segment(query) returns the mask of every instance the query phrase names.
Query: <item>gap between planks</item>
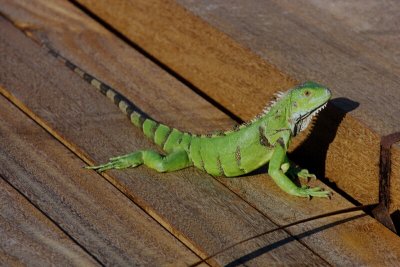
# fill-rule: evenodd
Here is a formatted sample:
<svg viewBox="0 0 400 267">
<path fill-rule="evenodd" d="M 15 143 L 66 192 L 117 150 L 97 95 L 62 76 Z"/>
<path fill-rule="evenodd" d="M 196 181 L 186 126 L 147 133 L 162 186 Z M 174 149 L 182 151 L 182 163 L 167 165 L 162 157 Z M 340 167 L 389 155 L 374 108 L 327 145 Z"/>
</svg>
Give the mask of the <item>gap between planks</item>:
<svg viewBox="0 0 400 267">
<path fill-rule="evenodd" d="M 75 244 L 86 253 L 96 262 L 100 265 L 103 265 L 101 261 L 94 255 L 81 244 L 72 236 L 66 231 L 54 220 L 45 212 L 37 205 L 30 200 L 27 196 L 12 184 L 0 174 L 0 178 L 3 181 L 17 193 L 26 201 L 36 209 L 40 214 L 44 216 L 64 234 Z M 12 105 L 18 108 L 14 103 L 10 102 Z M 23 113 L 26 115 L 24 112 Z"/>
<path fill-rule="evenodd" d="M 245 122 L 241 117 L 237 115 L 227 107 L 209 95 L 204 91 L 199 88 L 189 80 L 160 60 L 141 46 L 115 28 L 82 4 L 75 0 L 68 0 L 87 15 L 101 25 L 110 32 L 141 54 L 150 60 L 160 68 L 190 89 L 198 95 L 203 98 L 213 106 L 218 109 L 238 124 Z"/>
</svg>

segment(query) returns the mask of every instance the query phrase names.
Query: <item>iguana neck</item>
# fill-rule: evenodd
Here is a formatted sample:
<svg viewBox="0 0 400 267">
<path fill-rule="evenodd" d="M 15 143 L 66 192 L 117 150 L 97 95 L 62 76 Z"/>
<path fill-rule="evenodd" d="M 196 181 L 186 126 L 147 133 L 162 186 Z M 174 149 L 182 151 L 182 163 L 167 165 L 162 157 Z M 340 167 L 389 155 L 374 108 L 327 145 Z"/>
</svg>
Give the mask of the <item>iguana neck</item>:
<svg viewBox="0 0 400 267">
<path fill-rule="evenodd" d="M 291 107 L 290 100 L 287 96 L 283 96 L 275 102 L 272 105 L 266 108 L 264 112 L 259 117 L 259 119 L 264 125 L 267 130 L 267 134 L 271 135 L 275 133 L 285 131 L 286 133 L 290 131 L 290 135 L 293 135 L 295 127 L 295 123 L 291 117 Z"/>
</svg>

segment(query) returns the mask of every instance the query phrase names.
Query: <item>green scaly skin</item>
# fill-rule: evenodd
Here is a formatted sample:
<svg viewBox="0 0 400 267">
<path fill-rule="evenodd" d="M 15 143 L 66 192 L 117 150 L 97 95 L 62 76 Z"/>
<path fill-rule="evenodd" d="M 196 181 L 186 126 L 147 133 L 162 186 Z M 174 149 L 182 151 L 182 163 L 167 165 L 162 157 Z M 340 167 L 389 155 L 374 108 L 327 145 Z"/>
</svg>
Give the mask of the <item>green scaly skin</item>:
<svg viewBox="0 0 400 267">
<path fill-rule="evenodd" d="M 291 195 L 303 197 L 330 197 L 330 192 L 318 188 L 298 187 L 288 176 L 296 176 L 307 179 L 316 177 L 305 169 L 301 170 L 291 165 L 286 155 L 291 138 L 306 128 L 313 116 L 325 106 L 331 95 L 328 89 L 314 82 L 307 82 L 284 93 L 278 93 L 278 99 L 251 121 L 231 130 L 214 134 L 202 135 L 196 135 L 178 130 L 157 122 L 144 115 L 140 110 L 115 90 L 86 73 L 70 62 L 53 51 L 49 52 L 63 61 L 65 65 L 75 72 L 109 98 L 128 116 L 133 124 L 142 129 L 144 134 L 165 151 L 165 156 L 151 150 L 141 150 L 125 155 L 113 158 L 108 163 L 98 166 L 86 167 L 101 172 L 111 169 L 122 169 L 130 167 L 136 167 L 142 164 L 159 172 L 170 172 L 182 169 L 190 166 L 194 166 L 214 176 L 220 176 L 233 177 L 243 175 L 253 171 L 268 163 L 268 173 L 281 189 Z"/>
</svg>

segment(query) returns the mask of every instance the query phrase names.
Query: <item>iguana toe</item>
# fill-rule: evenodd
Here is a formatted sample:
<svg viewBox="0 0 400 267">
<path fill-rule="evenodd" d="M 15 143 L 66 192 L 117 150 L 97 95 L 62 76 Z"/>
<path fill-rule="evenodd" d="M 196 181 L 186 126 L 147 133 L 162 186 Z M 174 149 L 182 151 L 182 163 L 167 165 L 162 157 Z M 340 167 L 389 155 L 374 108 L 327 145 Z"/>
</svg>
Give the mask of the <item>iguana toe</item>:
<svg viewBox="0 0 400 267">
<path fill-rule="evenodd" d="M 84 168 L 88 169 L 92 169 L 97 171 L 98 172 L 102 172 L 111 169 L 122 169 L 130 167 L 135 167 L 141 164 L 142 163 L 138 154 L 139 153 L 133 153 L 129 154 L 111 158 L 109 162 L 101 165 L 95 166 L 88 166 Z"/>
<path fill-rule="evenodd" d="M 306 169 L 301 169 L 297 174 L 298 178 L 305 179 L 308 183 L 309 181 L 310 180 L 316 180 L 316 176 L 314 174 L 308 173 L 310 172 Z"/>
<path fill-rule="evenodd" d="M 323 190 L 322 188 L 318 187 L 309 188 L 304 186 L 302 187 L 297 189 L 295 193 L 296 196 L 305 197 L 319 197 L 330 198 L 331 192 L 329 191 Z"/>
</svg>

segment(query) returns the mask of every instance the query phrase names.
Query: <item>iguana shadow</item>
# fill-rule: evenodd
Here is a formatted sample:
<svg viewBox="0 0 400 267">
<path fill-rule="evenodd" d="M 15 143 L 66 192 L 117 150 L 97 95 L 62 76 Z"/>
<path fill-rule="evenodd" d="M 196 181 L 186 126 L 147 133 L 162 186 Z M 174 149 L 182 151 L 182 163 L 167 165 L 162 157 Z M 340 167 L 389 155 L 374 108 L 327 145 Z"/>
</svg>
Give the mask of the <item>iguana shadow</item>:
<svg viewBox="0 0 400 267">
<path fill-rule="evenodd" d="M 324 179 L 325 175 L 326 167 L 325 168 L 328 148 L 335 138 L 339 126 L 347 113 L 355 109 L 359 106 L 359 103 L 346 98 L 336 98 L 330 101 L 329 100 L 327 107 L 322 111 L 316 119 L 309 135 L 302 144 L 289 154 L 289 158 L 299 165 L 303 168 L 307 168 L 310 172 L 315 174 L 318 178 L 322 178 L 326 183 L 333 187 L 341 193 L 345 193 L 340 190 L 333 184 L 326 179 Z"/>
<path fill-rule="evenodd" d="M 332 227 L 354 220 L 367 216 L 366 214 L 360 214 L 351 217 L 332 222 L 327 224 L 307 231 L 297 235 L 287 237 L 267 245 L 247 254 L 240 257 L 223 266 L 228 267 L 245 265 L 248 262 L 266 253 L 268 253 L 285 245 L 294 241 L 303 239 L 310 236 L 326 230 Z"/>
</svg>

